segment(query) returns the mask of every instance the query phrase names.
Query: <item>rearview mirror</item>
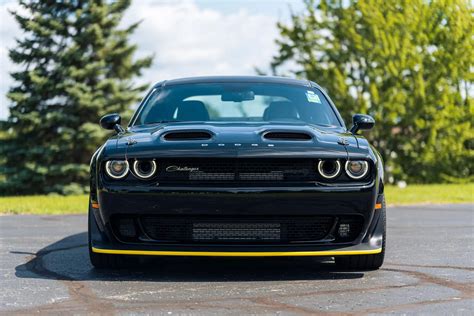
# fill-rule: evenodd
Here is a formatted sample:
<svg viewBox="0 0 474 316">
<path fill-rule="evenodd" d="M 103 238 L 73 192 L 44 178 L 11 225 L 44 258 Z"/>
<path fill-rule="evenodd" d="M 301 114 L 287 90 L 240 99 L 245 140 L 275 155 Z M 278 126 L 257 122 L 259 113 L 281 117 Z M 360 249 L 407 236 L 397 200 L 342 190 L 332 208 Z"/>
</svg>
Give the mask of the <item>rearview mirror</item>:
<svg viewBox="0 0 474 316">
<path fill-rule="evenodd" d="M 222 94 L 221 99 L 221 101 L 225 101 L 240 102 L 253 100 L 255 99 L 255 95 L 253 91 L 230 91 Z"/>
<path fill-rule="evenodd" d="M 118 133 L 124 132 L 124 129 L 120 126 L 121 121 L 121 117 L 119 114 L 115 113 L 114 114 L 110 114 L 103 116 L 100 120 L 100 124 L 102 128 L 109 130 L 114 130 Z"/>
<path fill-rule="evenodd" d="M 375 121 L 371 116 L 363 114 L 355 114 L 353 117 L 353 125 L 350 130 L 351 134 L 355 134 L 360 130 L 369 130 L 373 128 L 375 124 Z"/>
</svg>

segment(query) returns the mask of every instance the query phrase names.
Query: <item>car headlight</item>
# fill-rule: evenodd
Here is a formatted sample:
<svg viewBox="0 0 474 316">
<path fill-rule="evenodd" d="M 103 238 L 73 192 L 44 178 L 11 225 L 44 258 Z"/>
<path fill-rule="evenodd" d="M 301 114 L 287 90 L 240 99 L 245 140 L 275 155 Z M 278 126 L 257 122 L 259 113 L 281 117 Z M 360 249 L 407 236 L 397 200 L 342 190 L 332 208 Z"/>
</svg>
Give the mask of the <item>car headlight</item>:
<svg viewBox="0 0 474 316">
<path fill-rule="evenodd" d="M 353 179 L 360 179 L 364 177 L 367 173 L 369 168 L 368 162 L 366 161 L 360 160 L 356 160 L 352 161 L 348 160 L 345 165 L 345 169 L 348 176 Z"/>
<path fill-rule="evenodd" d="M 332 179 L 338 176 L 341 168 L 340 162 L 337 160 L 320 160 L 318 164 L 318 171 L 320 175 L 327 179 Z"/>
<path fill-rule="evenodd" d="M 114 179 L 120 179 L 125 177 L 128 173 L 129 169 L 129 165 L 127 160 L 111 160 L 106 162 L 106 171 L 107 175 Z"/>
<path fill-rule="evenodd" d="M 150 178 L 155 174 L 157 167 L 156 162 L 153 160 L 135 160 L 133 164 L 133 170 L 136 176 L 140 178 L 141 179 L 146 179 Z"/>
</svg>

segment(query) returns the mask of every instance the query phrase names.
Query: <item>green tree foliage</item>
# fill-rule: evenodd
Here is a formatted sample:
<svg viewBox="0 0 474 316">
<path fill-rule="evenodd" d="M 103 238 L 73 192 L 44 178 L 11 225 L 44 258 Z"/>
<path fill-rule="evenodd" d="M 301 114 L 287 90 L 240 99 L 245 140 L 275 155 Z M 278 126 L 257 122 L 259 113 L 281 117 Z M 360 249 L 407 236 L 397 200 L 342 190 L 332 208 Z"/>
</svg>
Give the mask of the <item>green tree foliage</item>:
<svg viewBox="0 0 474 316">
<path fill-rule="evenodd" d="M 141 74 L 142 69 L 151 66 L 152 58 L 133 59 L 137 47 L 128 43 L 128 37 L 137 28 L 138 23 L 122 29 L 118 25 L 130 4 L 130 0 L 112 1 L 103 0 L 33 1 L 19 1 L 28 14 L 12 13 L 24 32 L 24 36 L 17 40 L 17 46 L 9 52 L 10 59 L 22 69 L 11 74 L 16 82 L 7 95 L 12 103 L 6 128 L 9 135 L 5 138 L 0 150 L 4 158 L 2 170 L 4 177 L 0 188 L 3 194 L 47 193 L 51 192 L 68 193 L 83 191 L 88 183 L 88 165 L 91 155 L 104 139 L 105 134 L 98 125 L 98 117 L 113 111 L 130 116 L 130 105 L 138 100 L 139 94 L 147 87 L 134 85 L 133 79 Z"/>
<path fill-rule="evenodd" d="M 366 113 L 375 117 L 377 125 L 367 136 L 383 155 L 391 178 L 420 182 L 460 181 L 472 178 L 473 164 L 473 108 L 474 26 L 473 9 L 469 1 L 457 0 L 426 1 L 422 0 L 401 1 L 397 0 L 321 1 L 306 0 L 305 13 L 292 15 L 292 21 L 289 25 L 278 24 L 282 37 L 277 41 L 279 52 L 272 64 L 275 73 L 289 68 L 289 60 L 294 66 L 296 75 L 314 80 L 326 88 L 338 106 L 347 123 L 354 112 Z"/>
</svg>

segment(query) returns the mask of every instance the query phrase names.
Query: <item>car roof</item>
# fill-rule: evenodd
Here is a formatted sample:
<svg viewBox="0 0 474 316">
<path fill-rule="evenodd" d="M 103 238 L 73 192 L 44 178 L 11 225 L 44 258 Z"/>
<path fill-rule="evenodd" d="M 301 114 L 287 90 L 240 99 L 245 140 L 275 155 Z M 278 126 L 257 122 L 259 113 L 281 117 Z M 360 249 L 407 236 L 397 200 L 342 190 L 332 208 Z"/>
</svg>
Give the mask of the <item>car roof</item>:
<svg viewBox="0 0 474 316">
<path fill-rule="evenodd" d="M 201 76 L 199 77 L 192 77 L 175 79 L 162 81 L 156 84 L 155 83 L 155 87 L 161 86 L 176 85 L 185 84 L 208 83 L 265 83 L 287 84 L 292 85 L 304 86 L 308 87 L 312 85 L 317 86 L 316 84 L 307 80 L 293 79 L 294 78 L 271 76 Z"/>
</svg>

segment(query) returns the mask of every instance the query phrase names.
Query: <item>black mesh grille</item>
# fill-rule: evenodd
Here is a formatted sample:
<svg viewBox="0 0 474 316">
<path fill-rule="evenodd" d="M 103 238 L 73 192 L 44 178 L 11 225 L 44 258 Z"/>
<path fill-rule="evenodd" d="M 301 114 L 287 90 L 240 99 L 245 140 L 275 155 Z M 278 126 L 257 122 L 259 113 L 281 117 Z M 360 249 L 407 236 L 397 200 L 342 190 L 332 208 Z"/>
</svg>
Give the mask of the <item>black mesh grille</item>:
<svg viewBox="0 0 474 316">
<path fill-rule="evenodd" d="M 281 223 L 192 223 L 192 241 L 212 241 L 210 242 L 218 241 L 254 241 L 258 240 L 263 241 L 279 241 L 281 232 Z"/>
<path fill-rule="evenodd" d="M 333 225 L 335 219 L 331 216 L 320 216 L 314 217 L 302 216 L 298 217 L 244 218 L 203 218 L 159 217 L 141 217 L 141 225 L 148 236 L 155 241 L 164 242 L 199 243 L 285 243 L 311 241 L 317 241 L 323 239 L 329 232 Z"/>
<path fill-rule="evenodd" d="M 363 221 L 361 217 L 359 216 L 344 216 L 346 217 L 341 217 L 338 222 L 336 236 L 338 241 L 351 241 L 358 237 L 363 226 Z M 345 225 L 349 225 L 350 229 L 350 230 L 345 232 L 347 233 L 343 235 L 344 236 L 341 236 L 341 232 L 345 230 L 344 227 Z"/>
<path fill-rule="evenodd" d="M 314 181 L 317 176 L 315 160 L 309 159 L 214 159 L 169 159 L 157 161 L 160 167 L 158 176 L 161 182 L 236 182 L 250 183 L 253 182 L 265 182 L 286 181 L 291 182 L 310 181 Z"/>
</svg>

